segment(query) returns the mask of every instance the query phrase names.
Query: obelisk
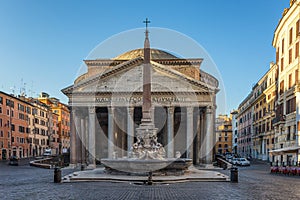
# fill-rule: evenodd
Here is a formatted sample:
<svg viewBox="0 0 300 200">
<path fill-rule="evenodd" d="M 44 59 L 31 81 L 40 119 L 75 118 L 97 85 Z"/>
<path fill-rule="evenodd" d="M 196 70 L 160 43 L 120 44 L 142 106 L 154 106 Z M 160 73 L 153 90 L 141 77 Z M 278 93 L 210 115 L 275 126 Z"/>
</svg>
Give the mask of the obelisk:
<svg viewBox="0 0 300 200">
<path fill-rule="evenodd" d="M 151 106 L 151 73 L 150 54 L 150 44 L 148 36 L 149 33 L 148 28 L 148 23 L 150 23 L 150 20 L 149 22 L 147 17 L 146 20 L 143 22 L 146 23 L 145 39 L 144 44 L 144 56 L 143 75 L 143 95 L 142 114 L 142 123 L 150 123 L 152 122 L 151 117 L 151 112 L 150 114 Z"/>
<path fill-rule="evenodd" d="M 148 160 L 149 159 L 157 159 L 162 160 L 165 156 L 165 151 L 162 145 L 157 142 L 157 127 L 156 129 L 153 120 L 152 122 L 151 115 L 151 79 L 152 67 L 150 61 L 150 44 L 148 36 L 149 34 L 148 27 L 148 23 L 150 23 L 146 17 L 146 21 L 143 22 L 146 23 L 145 39 L 144 44 L 144 52 L 143 75 L 142 74 L 143 81 L 143 93 L 142 116 L 141 123 L 137 129 L 137 142 L 133 146 L 133 151 L 132 153 L 134 158 L 144 159 Z"/>
</svg>

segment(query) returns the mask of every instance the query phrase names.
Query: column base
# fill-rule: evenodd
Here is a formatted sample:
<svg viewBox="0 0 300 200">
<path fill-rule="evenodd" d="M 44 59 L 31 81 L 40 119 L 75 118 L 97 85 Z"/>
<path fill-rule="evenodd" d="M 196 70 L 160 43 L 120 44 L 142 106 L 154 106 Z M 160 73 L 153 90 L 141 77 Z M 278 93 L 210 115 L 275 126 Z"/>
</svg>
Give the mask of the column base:
<svg viewBox="0 0 300 200">
<path fill-rule="evenodd" d="M 71 168 L 75 169 L 77 166 L 77 164 L 72 164 L 74 163 L 71 164 L 70 162 L 69 167 L 70 168 Z"/>
<path fill-rule="evenodd" d="M 214 164 L 208 164 L 200 163 L 199 166 L 200 168 L 205 169 L 214 169 L 216 168 L 212 165 Z"/>
<path fill-rule="evenodd" d="M 89 164 L 86 168 L 87 170 L 91 170 L 96 168 L 96 165 L 94 164 Z"/>
</svg>

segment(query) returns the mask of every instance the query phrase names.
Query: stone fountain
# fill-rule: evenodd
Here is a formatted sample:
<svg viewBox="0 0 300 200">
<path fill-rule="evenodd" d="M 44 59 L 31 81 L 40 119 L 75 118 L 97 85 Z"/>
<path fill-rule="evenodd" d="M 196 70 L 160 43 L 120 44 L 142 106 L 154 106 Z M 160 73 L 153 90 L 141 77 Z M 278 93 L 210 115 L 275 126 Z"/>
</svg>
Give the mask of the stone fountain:
<svg viewBox="0 0 300 200">
<path fill-rule="evenodd" d="M 154 124 L 150 114 L 151 106 L 151 75 L 152 67 L 150 61 L 150 45 L 148 37 L 149 33 L 147 27 L 149 22 L 146 18 L 146 27 L 144 49 L 143 78 L 143 93 L 142 116 L 141 124 L 136 130 L 136 142 L 131 145 L 131 149 L 127 158 L 118 158 L 116 154 L 113 153 L 113 158 L 100 159 L 105 168 L 101 167 L 89 170 L 75 172 L 64 177 L 62 181 L 65 182 L 88 181 L 104 181 L 121 182 L 146 183 L 150 185 L 153 183 L 170 183 L 192 181 L 229 181 L 229 178 L 223 174 L 210 170 L 199 170 L 192 166 L 192 159 L 181 158 L 180 152 L 176 152 L 175 158 L 166 158 L 164 146 L 157 141 L 157 129 Z M 148 176 L 148 180 L 145 180 L 145 176 Z"/>
<path fill-rule="evenodd" d="M 157 140 L 157 129 L 152 121 L 150 112 L 151 108 L 151 74 L 150 51 L 150 44 L 148 36 L 149 33 L 147 24 L 151 22 L 147 20 L 143 22 L 146 23 L 146 26 L 144 48 L 143 81 L 143 94 L 142 117 L 141 123 L 137 129 L 137 142 L 132 145 L 130 155 L 128 158 L 101 159 L 101 163 L 105 166 L 106 172 L 111 173 L 125 173 L 146 173 L 151 172 L 162 174 L 183 174 L 188 168 L 192 163 L 192 159 L 188 159 L 180 158 L 177 152 L 177 158 L 166 158 L 165 151 L 164 147 Z"/>
</svg>

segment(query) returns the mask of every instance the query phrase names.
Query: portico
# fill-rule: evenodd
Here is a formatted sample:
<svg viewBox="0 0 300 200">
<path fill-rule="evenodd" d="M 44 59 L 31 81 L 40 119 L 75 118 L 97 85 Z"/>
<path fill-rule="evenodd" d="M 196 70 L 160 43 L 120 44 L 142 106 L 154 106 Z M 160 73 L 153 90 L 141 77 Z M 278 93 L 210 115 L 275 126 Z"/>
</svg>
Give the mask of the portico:
<svg viewBox="0 0 300 200">
<path fill-rule="evenodd" d="M 88 72 L 77 78 L 72 86 L 62 90 L 69 98 L 69 103 L 72 108 L 71 153 L 71 162 L 75 164 L 86 163 L 93 166 L 103 158 L 119 158 L 128 157 L 132 145 L 136 140 L 136 128 L 140 125 L 142 117 L 142 104 L 143 100 L 142 89 L 142 69 L 143 57 L 140 56 L 142 49 L 137 49 L 123 54 L 113 59 L 105 60 L 87 60 Z M 211 164 L 213 159 L 214 133 L 214 121 L 216 105 L 215 98 L 218 88 L 218 81 L 212 76 L 199 69 L 202 59 L 181 59 L 161 50 L 151 49 L 151 60 L 152 86 L 151 97 L 152 101 L 151 116 L 157 130 L 158 142 L 164 146 L 167 158 L 173 158 L 180 152 L 182 158 L 192 158 L 194 164 Z"/>
</svg>

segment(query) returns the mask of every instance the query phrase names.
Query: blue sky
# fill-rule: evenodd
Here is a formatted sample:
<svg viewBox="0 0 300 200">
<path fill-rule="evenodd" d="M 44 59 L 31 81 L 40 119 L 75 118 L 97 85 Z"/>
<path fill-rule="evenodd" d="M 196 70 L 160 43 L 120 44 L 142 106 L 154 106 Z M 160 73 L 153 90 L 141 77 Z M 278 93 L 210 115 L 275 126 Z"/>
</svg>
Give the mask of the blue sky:
<svg viewBox="0 0 300 200">
<path fill-rule="evenodd" d="M 208 53 L 215 62 L 220 73 L 224 84 L 226 97 L 226 105 L 219 105 L 219 112 L 228 113 L 237 106 L 249 93 L 253 84 L 258 81 L 268 69 L 270 61 L 275 61 L 275 51 L 272 45 L 274 31 L 281 17 L 284 8 L 289 6 L 289 0 L 215 0 L 181 1 L 177 0 L 167 1 L 113 1 L 37 0 L 16 1 L 12 0 L 0 0 L 0 63 L 1 69 L 0 90 L 11 93 L 11 88 L 15 87 L 15 93 L 19 94 L 21 88 L 26 84 L 26 91 L 27 95 L 37 96 L 43 90 L 67 103 L 67 99 L 59 90 L 72 84 L 83 61 L 97 45 L 113 35 L 129 30 L 144 27 L 143 21 L 147 16 L 151 21 L 150 26 L 171 29 L 187 35 L 201 45 Z"/>
</svg>

